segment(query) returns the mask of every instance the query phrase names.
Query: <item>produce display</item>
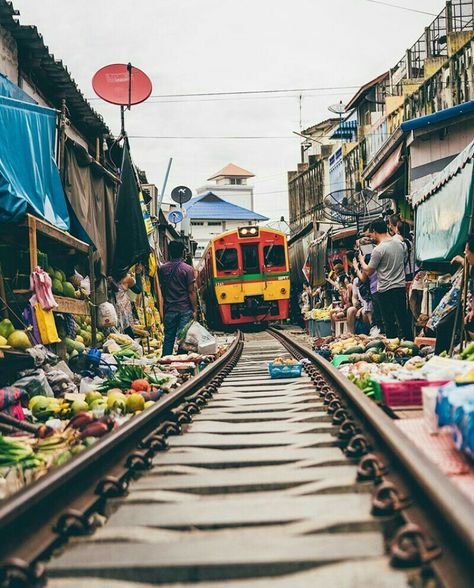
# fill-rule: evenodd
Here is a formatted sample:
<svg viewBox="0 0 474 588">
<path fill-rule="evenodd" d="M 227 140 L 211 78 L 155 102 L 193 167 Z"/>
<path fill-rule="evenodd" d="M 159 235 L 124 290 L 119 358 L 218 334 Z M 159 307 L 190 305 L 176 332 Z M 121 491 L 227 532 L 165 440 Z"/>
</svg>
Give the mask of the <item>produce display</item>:
<svg viewBox="0 0 474 588">
<path fill-rule="evenodd" d="M 47 272 L 51 278 L 52 282 L 52 288 L 53 294 L 76 299 L 82 299 L 86 297 L 86 291 L 81 286 L 81 280 L 76 277 L 71 277 L 71 281 L 67 280 L 65 272 L 60 269 L 56 269 L 49 265 Z"/>
</svg>

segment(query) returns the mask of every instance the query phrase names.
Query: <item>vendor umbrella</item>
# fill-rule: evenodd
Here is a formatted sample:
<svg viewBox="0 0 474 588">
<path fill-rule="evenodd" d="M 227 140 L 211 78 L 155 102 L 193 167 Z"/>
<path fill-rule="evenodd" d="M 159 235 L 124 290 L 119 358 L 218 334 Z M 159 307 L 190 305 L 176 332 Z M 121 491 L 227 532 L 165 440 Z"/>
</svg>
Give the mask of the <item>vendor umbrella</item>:
<svg viewBox="0 0 474 588">
<path fill-rule="evenodd" d="M 115 248 L 112 275 L 119 280 L 127 270 L 137 262 L 146 262 L 150 252 L 150 248 L 139 198 L 139 189 L 129 152 L 127 142 L 124 146 L 120 189 L 118 194 L 115 213 L 116 233 L 116 244 Z"/>
</svg>

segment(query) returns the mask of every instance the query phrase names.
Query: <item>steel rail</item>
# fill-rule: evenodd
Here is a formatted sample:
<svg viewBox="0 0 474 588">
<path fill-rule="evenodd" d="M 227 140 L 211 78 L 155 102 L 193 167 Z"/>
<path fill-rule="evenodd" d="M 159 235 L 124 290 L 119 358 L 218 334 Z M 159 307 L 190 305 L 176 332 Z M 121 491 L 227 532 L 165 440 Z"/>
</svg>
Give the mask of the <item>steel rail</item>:
<svg viewBox="0 0 474 588">
<path fill-rule="evenodd" d="M 410 498 L 415 499 L 400 510 L 408 521 L 414 520 L 428 530 L 442 547 L 445 555 L 433 560 L 431 564 L 446 586 L 473 586 L 474 579 L 474 506 L 467 496 L 458 489 L 439 468 L 424 455 L 395 424 L 387 414 L 326 360 L 298 341 L 280 331 L 272 328 L 267 331 L 283 344 L 290 353 L 307 358 L 325 380 L 337 390 L 353 411 L 355 419 L 362 423 L 363 433 L 367 432 L 376 448 L 380 450 L 390 470 L 388 478 L 392 478 L 409 490 Z"/>
<path fill-rule="evenodd" d="M 0 587 L 5 588 L 23 586 L 41 586 L 45 584 L 44 568 L 36 561 L 65 540 L 68 535 L 82 534 L 93 531 L 93 521 L 90 516 L 105 499 L 126 493 L 128 482 L 137 472 L 151 466 L 151 460 L 156 453 L 166 447 L 165 437 L 169 434 L 180 434 L 180 422 L 190 422 L 192 414 L 197 413 L 212 395 L 240 356 L 243 346 L 242 333 L 238 333 L 226 352 L 214 362 L 174 391 L 166 394 L 151 407 L 100 439 L 92 446 L 0 503 L 0 544 L 2 548 L 0 559 Z"/>
</svg>

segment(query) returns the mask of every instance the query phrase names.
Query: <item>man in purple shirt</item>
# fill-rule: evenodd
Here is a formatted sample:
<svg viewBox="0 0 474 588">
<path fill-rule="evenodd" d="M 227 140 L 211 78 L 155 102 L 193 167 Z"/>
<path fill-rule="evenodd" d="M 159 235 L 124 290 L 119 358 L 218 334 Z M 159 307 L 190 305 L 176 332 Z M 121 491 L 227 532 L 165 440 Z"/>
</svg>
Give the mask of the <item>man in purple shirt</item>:
<svg viewBox="0 0 474 588">
<path fill-rule="evenodd" d="M 184 262 L 183 257 L 185 248 L 183 243 L 179 241 L 171 241 L 168 246 L 169 260 L 159 268 L 159 277 L 164 300 L 164 333 L 163 356 L 172 355 L 177 334 L 193 319 L 195 320 L 197 315 L 197 298 L 194 271 L 192 267 Z"/>
</svg>

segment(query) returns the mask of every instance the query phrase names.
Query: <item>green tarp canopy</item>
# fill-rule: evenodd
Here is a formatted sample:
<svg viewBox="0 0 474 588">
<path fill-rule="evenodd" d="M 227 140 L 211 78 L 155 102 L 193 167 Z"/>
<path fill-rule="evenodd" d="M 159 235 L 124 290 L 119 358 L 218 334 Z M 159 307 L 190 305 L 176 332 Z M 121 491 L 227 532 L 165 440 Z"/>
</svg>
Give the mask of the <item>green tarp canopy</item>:
<svg viewBox="0 0 474 588">
<path fill-rule="evenodd" d="M 435 262 L 446 261 L 463 251 L 470 227 L 470 219 L 473 203 L 474 141 L 453 160 L 443 171 L 438 174 L 425 186 L 411 197 L 412 204 L 416 211 L 416 229 L 415 246 L 417 260 L 425 262 Z"/>
</svg>

